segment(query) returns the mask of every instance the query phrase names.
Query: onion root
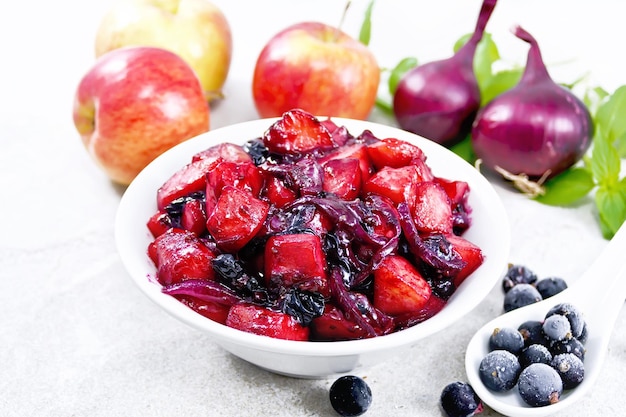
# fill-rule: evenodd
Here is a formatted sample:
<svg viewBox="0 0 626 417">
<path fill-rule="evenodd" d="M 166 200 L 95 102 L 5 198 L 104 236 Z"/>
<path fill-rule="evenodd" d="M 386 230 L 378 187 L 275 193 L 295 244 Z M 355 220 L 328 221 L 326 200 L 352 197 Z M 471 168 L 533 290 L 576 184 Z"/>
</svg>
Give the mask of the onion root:
<svg viewBox="0 0 626 417">
<path fill-rule="evenodd" d="M 536 181 L 531 180 L 526 173 L 514 174 L 497 165 L 493 169 L 505 179 L 511 182 L 514 187 L 525 195 L 531 198 L 535 198 L 545 194 L 546 190 L 543 185 L 549 177 L 551 173 L 551 170 L 545 171 L 541 177 Z M 475 162 L 475 168 L 480 171 L 482 160 L 478 158 Z"/>
</svg>

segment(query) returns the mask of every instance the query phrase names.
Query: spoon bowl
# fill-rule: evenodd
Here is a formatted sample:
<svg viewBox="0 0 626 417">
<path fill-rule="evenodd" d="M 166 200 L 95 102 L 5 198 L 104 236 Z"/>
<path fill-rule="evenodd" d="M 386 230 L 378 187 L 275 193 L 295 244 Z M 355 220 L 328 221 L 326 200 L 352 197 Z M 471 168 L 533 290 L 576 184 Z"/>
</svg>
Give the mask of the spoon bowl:
<svg viewBox="0 0 626 417">
<path fill-rule="evenodd" d="M 468 381 L 483 402 L 494 410 L 505 415 L 524 417 L 538 417 L 556 413 L 570 406 L 584 397 L 592 387 L 600 372 L 604 361 L 614 325 L 626 297 L 626 266 L 622 259 L 624 249 L 626 245 L 626 226 L 622 225 L 601 254 L 576 282 L 564 291 L 537 303 L 513 310 L 494 319 L 482 326 L 471 339 L 466 350 L 465 364 Z M 518 392 L 517 385 L 507 392 L 499 393 L 488 390 L 480 379 L 479 372 L 480 362 L 489 351 L 488 340 L 494 329 L 507 327 L 516 328 L 526 320 L 543 320 L 549 309 L 555 305 L 564 302 L 572 304 L 584 315 L 589 335 L 585 344 L 585 376 L 581 384 L 573 389 L 564 391 L 559 402 L 552 405 L 541 407 L 532 407 L 524 402 Z"/>
</svg>

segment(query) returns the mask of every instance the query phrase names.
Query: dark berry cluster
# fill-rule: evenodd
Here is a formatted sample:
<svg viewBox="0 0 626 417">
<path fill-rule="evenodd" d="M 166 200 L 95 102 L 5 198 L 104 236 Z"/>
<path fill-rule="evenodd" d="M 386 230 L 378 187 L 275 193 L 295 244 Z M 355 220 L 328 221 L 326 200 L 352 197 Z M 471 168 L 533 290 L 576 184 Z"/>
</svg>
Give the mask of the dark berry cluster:
<svg viewBox="0 0 626 417">
<path fill-rule="evenodd" d="M 505 293 L 504 304 L 504 310 L 507 312 L 542 300 L 550 297 L 562 291 L 567 288 L 567 284 L 565 280 L 559 277 L 550 277 L 539 279 L 536 273 L 526 266 L 518 264 L 510 264 L 508 269 L 502 280 L 502 288 Z"/>
<path fill-rule="evenodd" d="M 479 372 L 481 380 L 488 389 L 498 392 L 509 391 L 517 385 L 520 396 L 529 406 L 545 406 L 558 402 L 564 390 L 574 389 L 584 380 L 584 344 L 587 338 L 587 327 L 582 313 L 571 303 L 559 303 L 551 308 L 542 320 L 529 320 L 523 323 L 517 328 L 496 328 L 488 340 L 489 352 L 480 363 Z"/>
</svg>

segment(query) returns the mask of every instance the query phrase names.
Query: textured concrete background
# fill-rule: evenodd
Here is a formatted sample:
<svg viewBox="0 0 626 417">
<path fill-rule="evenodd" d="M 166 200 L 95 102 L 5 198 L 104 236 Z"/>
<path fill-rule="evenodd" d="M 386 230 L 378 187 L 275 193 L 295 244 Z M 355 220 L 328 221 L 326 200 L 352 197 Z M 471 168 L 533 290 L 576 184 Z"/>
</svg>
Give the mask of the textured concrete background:
<svg viewBox="0 0 626 417">
<path fill-rule="evenodd" d="M 327 395 L 332 380 L 298 380 L 270 374 L 224 352 L 206 336 L 166 315 L 138 291 L 121 265 L 113 240 L 113 221 L 122 190 L 112 185 L 88 158 L 71 123 L 72 96 L 79 79 L 93 62 L 93 37 L 100 17 L 111 1 L 41 0 L 6 4 L 0 16 L 0 39 L 3 57 L 0 69 L 0 176 L 2 231 L 0 235 L 0 414 L 7 416 L 242 416 L 333 416 Z M 501 0 L 488 27 L 506 58 L 522 64 L 528 47 L 508 32 L 509 27 L 518 22 L 536 36 L 555 79 L 568 83 L 589 71 L 592 80 L 610 90 L 626 82 L 626 61 L 618 46 L 626 36 L 621 1 L 599 0 L 591 3 L 580 0 Z M 367 416 L 441 416 L 438 400 L 442 387 L 451 382 L 465 379 L 464 350 L 474 330 L 502 312 L 503 293 L 498 286 L 471 314 L 448 329 L 418 343 L 406 356 L 390 358 L 385 364 L 359 373 L 369 382 L 375 398 Z M 595 210 L 589 200 L 571 208 L 551 208 L 534 203 L 494 181 L 511 220 L 512 244 L 510 262 L 525 263 L 543 277 L 559 275 L 572 284 L 606 244 L 598 232 Z M 249 87 L 255 59 L 266 40 L 285 25 L 306 19 L 337 23 L 345 3 L 341 1 L 215 1 L 232 24 L 235 54 L 225 92 L 227 99 L 212 109 L 213 128 L 256 118 Z M 455 40 L 473 28 L 480 0 L 441 0 L 436 2 L 397 0 L 376 2 L 371 46 L 382 66 L 393 66 L 402 56 L 415 55 L 423 62 L 448 56 Z M 562 416 L 620 415 L 624 405 L 614 389 L 622 385 L 626 364 L 626 311 L 621 311 L 600 381 L 585 400 Z M 356 35 L 367 1 L 357 0 L 345 23 L 345 30 Z M 391 125 L 395 122 L 375 111 L 370 119 Z M 484 416 L 498 415 L 487 409 Z"/>
</svg>

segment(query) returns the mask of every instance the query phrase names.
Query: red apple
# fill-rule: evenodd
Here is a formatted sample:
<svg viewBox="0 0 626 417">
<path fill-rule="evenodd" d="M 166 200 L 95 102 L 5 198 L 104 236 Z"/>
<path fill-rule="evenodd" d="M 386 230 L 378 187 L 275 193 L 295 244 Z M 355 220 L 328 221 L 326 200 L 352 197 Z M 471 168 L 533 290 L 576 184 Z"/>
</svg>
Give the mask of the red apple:
<svg viewBox="0 0 626 417">
<path fill-rule="evenodd" d="M 114 3 L 102 19 L 96 33 L 95 48 L 97 57 L 114 49 L 127 46 L 152 46 L 167 49 L 181 56 L 196 72 L 208 99 L 219 97 L 229 71 L 232 51 L 232 38 L 229 23 L 220 9 L 208 0 L 125 0 Z"/>
<path fill-rule="evenodd" d="M 150 47 L 128 47 L 114 50 L 100 57 L 82 78 L 76 90 L 73 109 L 73 121 L 87 150 L 113 181 L 122 184 L 129 184 L 140 171 L 160 154 L 177 144 L 209 130 L 210 111 L 198 78 L 190 66 L 179 56 L 165 49 Z"/>
<path fill-rule="evenodd" d="M 374 106 L 380 78 L 380 70 L 374 55 L 366 46 L 335 27 L 316 22 L 303 22 L 288 27 L 272 37 L 262 50 L 256 62 L 252 86 L 254 102 L 260 117 L 276 117 L 293 108 L 299 108 L 319 116 L 331 116 L 366 119 Z"/>
</svg>

